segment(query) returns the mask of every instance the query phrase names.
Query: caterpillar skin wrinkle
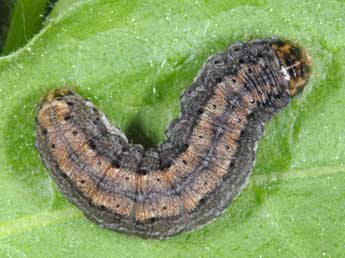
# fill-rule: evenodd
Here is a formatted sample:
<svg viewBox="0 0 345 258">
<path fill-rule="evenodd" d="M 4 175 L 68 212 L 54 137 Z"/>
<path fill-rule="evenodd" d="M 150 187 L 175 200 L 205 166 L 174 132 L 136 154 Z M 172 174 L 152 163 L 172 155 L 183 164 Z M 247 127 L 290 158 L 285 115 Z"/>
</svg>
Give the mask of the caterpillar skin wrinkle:
<svg viewBox="0 0 345 258">
<path fill-rule="evenodd" d="M 44 163 L 60 190 L 68 199 L 82 210 L 89 219 L 107 228 L 145 237 L 162 239 L 183 232 L 192 230 L 209 222 L 216 217 L 222 214 L 224 210 L 245 185 L 254 165 L 256 144 L 263 132 L 263 125 L 276 113 L 289 103 L 290 99 L 302 90 L 309 76 L 311 63 L 307 52 L 293 43 L 275 38 L 255 40 L 244 43 L 233 43 L 225 52 L 211 56 L 203 66 L 194 81 L 181 95 L 181 114 L 170 125 L 166 132 L 166 140 L 157 146 L 145 151 L 141 145 L 131 145 L 124 134 L 117 128 L 110 125 L 104 114 L 87 101 L 70 89 L 62 88 L 51 91 L 39 106 L 36 118 L 36 146 Z"/>
</svg>

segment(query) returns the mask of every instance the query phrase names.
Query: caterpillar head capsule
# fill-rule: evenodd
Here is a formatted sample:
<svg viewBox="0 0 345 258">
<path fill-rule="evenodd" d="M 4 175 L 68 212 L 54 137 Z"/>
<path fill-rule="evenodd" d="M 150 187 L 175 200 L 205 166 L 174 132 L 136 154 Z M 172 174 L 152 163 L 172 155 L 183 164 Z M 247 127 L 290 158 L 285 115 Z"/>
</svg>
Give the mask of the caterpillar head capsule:
<svg viewBox="0 0 345 258">
<path fill-rule="evenodd" d="M 281 62 L 283 71 L 286 77 L 289 81 L 289 91 L 291 96 L 294 96 L 302 92 L 304 87 L 308 81 L 310 75 L 311 67 L 311 59 L 306 50 L 300 47 L 294 43 L 290 41 L 285 41 L 277 39 L 273 39 L 271 45 L 275 51 Z"/>
</svg>

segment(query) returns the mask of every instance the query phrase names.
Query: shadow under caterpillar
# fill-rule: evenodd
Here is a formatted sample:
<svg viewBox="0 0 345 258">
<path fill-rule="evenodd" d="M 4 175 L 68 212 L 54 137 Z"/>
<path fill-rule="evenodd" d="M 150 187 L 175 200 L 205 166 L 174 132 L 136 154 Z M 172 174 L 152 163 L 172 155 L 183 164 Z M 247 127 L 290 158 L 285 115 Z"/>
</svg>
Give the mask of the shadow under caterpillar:
<svg viewBox="0 0 345 258">
<path fill-rule="evenodd" d="M 263 132 L 263 123 L 267 121 L 277 112 L 289 103 L 290 99 L 302 90 L 309 76 L 311 63 L 306 51 L 289 41 L 273 38 L 262 40 L 255 40 L 245 43 L 233 43 L 225 52 L 211 56 L 203 66 L 191 85 L 181 94 L 181 115 L 172 122 L 166 132 L 167 139 L 156 147 L 146 150 L 140 145 L 130 145 L 126 137 L 118 128 L 111 126 L 104 114 L 83 98 L 67 88 L 52 90 L 39 106 L 36 119 L 36 146 L 44 163 L 60 190 L 68 199 L 82 210 L 88 218 L 107 228 L 139 235 L 145 237 L 162 239 L 203 225 L 221 214 L 227 206 L 245 185 L 254 164 L 256 144 Z"/>
</svg>

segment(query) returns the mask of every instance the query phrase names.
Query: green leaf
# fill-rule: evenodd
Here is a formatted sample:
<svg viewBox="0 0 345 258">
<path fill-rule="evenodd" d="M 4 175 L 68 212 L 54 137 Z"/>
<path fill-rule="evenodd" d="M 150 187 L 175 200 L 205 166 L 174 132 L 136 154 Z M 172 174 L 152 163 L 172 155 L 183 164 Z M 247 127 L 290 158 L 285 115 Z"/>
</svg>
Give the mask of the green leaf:
<svg viewBox="0 0 345 258">
<path fill-rule="evenodd" d="M 8 29 L 10 22 L 13 8 L 15 4 L 15 0 L 8 0 L 6 1 L 0 1 L 0 55 L 2 52 L 3 46 L 6 38 Z"/>
<path fill-rule="evenodd" d="M 3 54 L 5 55 L 10 53 L 16 50 L 24 45 L 37 33 L 38 33 L 41 27 L 43 14 L 49 0 L 15 0 L 14 8 L 11 11 L 9 27 L 7 32 L 6 39 L 4 38 Z M 9 11 L 7 10 L 7 16 Z"/>
<path fill-rule="evenodd" d="M 72 6 L 79 3 L 80 5 L 85 0 L 50 0 L 51 4 L 53 7 L 51 11 L 47 17 L 45 24 L 48 24 L 50 20 L 55 19 L 56 19 L 60 16 L 64 15 L 65 13 L 69 11 L 69 9 L 74 8 L 76 8 Z"/>
<path fill-rule="evenodd" d="M 161 1 L 143 1 L 89 0 L 74 5 L 51 20 L 40 33 L 23 48 L 8 57 L 0 58 L 0 204 L 0 257 L 230 257 L 344 257 L 345 239 L 345 130 L 345 76 L 345 35 L 344 2 L 331 0 L 311 1 Z M 165 128 L 179 112 L 179 94 L 188 86 L 207 57 L 224 49 L 234 41 L 269 37 L 273 35 L 296 41 L 307 49 L 313 60 L 313 73 L 309 84 L 301 97 L 295 100 L 266 125 L 266 133 L 259 145 L 256 167 L 248 185 L 222 216 L 204 228 L 162 241 L 147 240 L 103 229 L 85 219 L 80 211 L 60 194 L 44 168 L 34 147 L 34 118 L 37 105 L 49 89 L 68 85 L 90 99 L 106 113 L 110 120 L 126 132 L 132 141 L 150 146 L 163 139 Z"/>
</svg>

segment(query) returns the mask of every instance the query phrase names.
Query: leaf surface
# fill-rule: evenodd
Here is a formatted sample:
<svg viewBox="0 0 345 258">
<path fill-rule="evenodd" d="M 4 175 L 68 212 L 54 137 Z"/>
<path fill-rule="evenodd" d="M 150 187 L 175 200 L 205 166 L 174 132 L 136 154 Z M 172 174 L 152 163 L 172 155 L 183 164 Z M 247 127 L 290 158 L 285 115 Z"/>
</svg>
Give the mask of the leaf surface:
<svg viewBox="0 0 345 258">
<path fill-rule="evenodd" d="M 345 170 L 344 166 L 345 154 L 345 84 L 344 17 L 345 3 L 341 1 L 182 1 L 167 1 L 159 4 L 155 1 L 88 0 L 73 4 L 64 12 L 52 17 L 42 31 L 24 47 L 12 55 L 0 59 L 0 204 L 0 257 L 196 257 L 343 257 L 345 244 Z M 273 35 L 296 41 L 307 49 L 313 60 L 313 75 L 304 93 L 266 125 L 266 134 L 259 144 L 256 166 L 247 186 L 221 217 L 202 229 L 163 241 L 147 240 L 103 229 L 85 219 L 80 211 L 66 200 L 58 191 L 42 164 L 34 147 L 34 120 L 37 104 L 50 89 L 68 85 L 85 97 L 89 98 L 104 111 L 110 120 L 124 131 L 133 142 L 151 146 L 164 139 L 164 131 L 172 119 L 179 115 L 179 94 L 190 84 L 207 57 L 224 49 L 233 42 L 268 37 Z"/>
</svg>

